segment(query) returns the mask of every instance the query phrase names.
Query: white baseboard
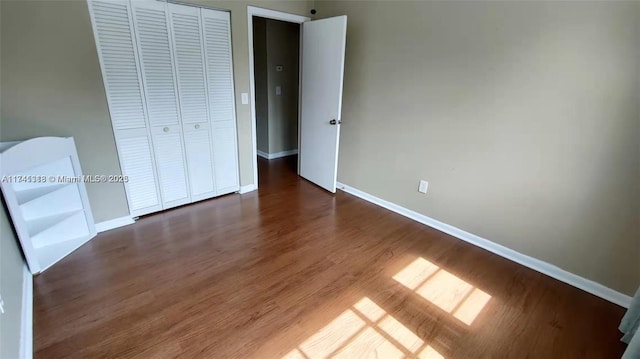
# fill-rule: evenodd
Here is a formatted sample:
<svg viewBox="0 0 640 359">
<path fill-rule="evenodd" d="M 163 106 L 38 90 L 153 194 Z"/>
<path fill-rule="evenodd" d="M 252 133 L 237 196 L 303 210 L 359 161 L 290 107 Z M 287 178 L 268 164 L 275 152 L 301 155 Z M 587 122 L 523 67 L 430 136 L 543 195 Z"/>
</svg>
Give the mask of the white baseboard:
<svg viewBox="0 0 640 359">
<path fill-rule="evenodd" d="M 263 158 L 268 159 L 269 159 L 269 154 L 263 151 L 257 150 L 257 155 Z"/>
<path fill-rule="evenodd" d="M 257 186 L 255 184 L 251 184 L 249 185 L 241 186 L 239 192 L 241 194 L 242 194 L 257 190 Z"/>
<path fill-rule="evenodd" d="M 419 213 L 344 184 L 338 182 L 337 187 L 343 191 L 426 225 L 503 257 L 573 286 L 628 309 L 631 302 L 631 297 L 588 279 L 576 275 L 551 264 L 523 254 L 476 235 L 434 219 Z"/>
<path fill-rule="evenodd" d="M 294 148 L 294 150 L 283 151 L 274 153 L 268 153 L 258 150 L 257 151 L 258 156 L 269 160 L 298 154 L 298 150 Z"/>
<path fill-rule="evenodd" d="M 101 222 L 95 224 L 96 230 L 98 233 L 117 228 L 132 224 L 135 222 L 131 216 L 125 216 L 117 218 Z"/>
<path fill-rule="evenodd" d="M 22 359 L 31 359 L 33 356 L 33 277 L 26 264 L 23 267 L 23 277 L 22 300 L 21 330 L 20 343 L 20 352 L 19 357 Z"/>
</svg>

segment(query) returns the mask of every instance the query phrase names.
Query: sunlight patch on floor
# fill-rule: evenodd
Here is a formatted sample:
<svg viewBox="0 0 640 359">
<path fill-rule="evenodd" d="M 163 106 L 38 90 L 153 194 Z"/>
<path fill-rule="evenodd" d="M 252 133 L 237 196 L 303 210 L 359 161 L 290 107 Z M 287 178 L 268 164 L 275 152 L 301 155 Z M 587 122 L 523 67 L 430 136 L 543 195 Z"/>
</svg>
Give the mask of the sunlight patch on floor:
<svg viewBox="0 0 640 359">
<path fill-rule="evenodd" d="M 347 339 L 351 338 L 367 326 L 366 322 L 352 310 L 347 310 L 333 320 L 326 326 L 312 336 L 300 345 L 300 349 L 304 354 L 316 357 L 326 357 L 338 350 L 344 343 Z"/>
<path fill-rule="evenodd" d="M 452 313 L 455 318 L 470 326 L 489 301 L 491 296 L 485 292 L 477 288 L 456 276 L 421 257 L 419 257 L 392 277 L 395 280 L 438 307 L 448 313 Z"/>
<path fill-rule="evenodd" d="M 415 289 L 434 273 L 440 269 L 439 267 L 423 258 L 419 257 L 396 274 L 392 278 L 405 286 L 413 290 Z"/>
<path fill-rule="evenodd" d="M 411 330 L 367 297 L 363 298 L 342 313 L 283 357 L 286 358 L 405 358 L 444 359 L 443 355 L 426 343 Z M 423 258 L 419 257 L 394 275 L 393 279 L 463 323 L 470 326 L 491 299 L 490 295 L 469 283 Z"/>
<path fill-rule="evenodd" d="M 367 297 L 364 297 L 298 346 L 283 357 L 291 359 L 304 358 L 398 358 L 413 357 L 429 359 L 444 358 L 435 349 L 428 345 L 409 329 Z"/>
<path fill-rule="evenodd" d="M 418 354 L 418 358 L 423 359 L 444 359 L 444 357 L 433 348 L 431 346 L 427 346 Z"/>
<path fill-rule="evenodd" d="M 308 357 L 302 354 L 298 349 L 295 349 L 293 350 L 281 358 L 284 359 L 304 359 L 308 358 Z"/>
<path fill-rule="evenodd" d="M 475 319 L 490 300 L 491 296 L 481 290 L 474 288 L 470 295 L 468 296 L 453 314 L 456 318 L 468 325 L 471 325 Z"/>
</svg>

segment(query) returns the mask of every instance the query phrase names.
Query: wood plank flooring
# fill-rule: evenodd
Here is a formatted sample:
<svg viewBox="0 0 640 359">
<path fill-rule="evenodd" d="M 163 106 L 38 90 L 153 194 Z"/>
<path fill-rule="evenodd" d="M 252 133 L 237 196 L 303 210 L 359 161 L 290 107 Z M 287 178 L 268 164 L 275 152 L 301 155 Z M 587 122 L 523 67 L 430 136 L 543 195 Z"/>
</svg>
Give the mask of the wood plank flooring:
<svg viewBox="0 0 640 359">
<path fill-rule="evenodd" d="M 141 218 L 136 224 L 103 233 L 35 279 L 35 306 L 34 349 L 36 358 L 320 358 L 324 357 L 525 358 L 619 358 L 624 349 L 617 327 L 624 310 L 620 307 L 422 225 L 344 193 L 330 194 L 295 176 L 295 157 L 269 161 L 260 160 L 260 190 L 243 195 L 234 194 Z"/>
</svg>

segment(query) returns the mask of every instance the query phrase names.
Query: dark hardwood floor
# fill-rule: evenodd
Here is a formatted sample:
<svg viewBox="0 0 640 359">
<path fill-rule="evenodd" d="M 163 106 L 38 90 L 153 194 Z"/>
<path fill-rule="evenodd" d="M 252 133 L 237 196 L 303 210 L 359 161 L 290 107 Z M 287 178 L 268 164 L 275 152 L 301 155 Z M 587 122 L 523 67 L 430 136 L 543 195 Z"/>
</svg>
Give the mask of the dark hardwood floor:
<svg viewBox="0 0 640 359">
<path fill-rule="evenodd" d="M 103 233 L 35 279 L 35 306 L 34 349 L 36 358 L 223 358 L 336 357 L 511 358 L 619 358 L 624 349 L 616 326 L 623 314 L 622 308 L 449 236 L 344 193 L 330 194 L 295 176 L 295 157 L 260 163 L 260 190 L 243 195 L 234 194 L 141 218 L 136 224 Z"/>
</svg>

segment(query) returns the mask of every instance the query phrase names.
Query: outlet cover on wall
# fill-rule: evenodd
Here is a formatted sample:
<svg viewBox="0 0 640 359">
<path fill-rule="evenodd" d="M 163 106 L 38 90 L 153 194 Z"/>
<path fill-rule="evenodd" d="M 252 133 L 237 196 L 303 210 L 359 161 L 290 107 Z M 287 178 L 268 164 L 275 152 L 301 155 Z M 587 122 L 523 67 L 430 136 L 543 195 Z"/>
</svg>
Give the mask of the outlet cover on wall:
<svg viewBox="0 0 640 359">
<path fill-rule="evenodd" d="M 241 100 L 242 104 L 248 104 L 249 102 L 249 98 L 248 93 L 241 93 Z"/>
<path fill-rule="evenodd" d="M 420 180 L 418 191 L 422 193 L 426 194 L 428 189 L 428 181 L 422 180 Z"/>
<path fill-rule="evenodd" d="M 281 96 L 282 92 L 281 86 L 276 86 L 275 89 L 275 94 L 279 96 L 280 94 Z"/>
</svg>

